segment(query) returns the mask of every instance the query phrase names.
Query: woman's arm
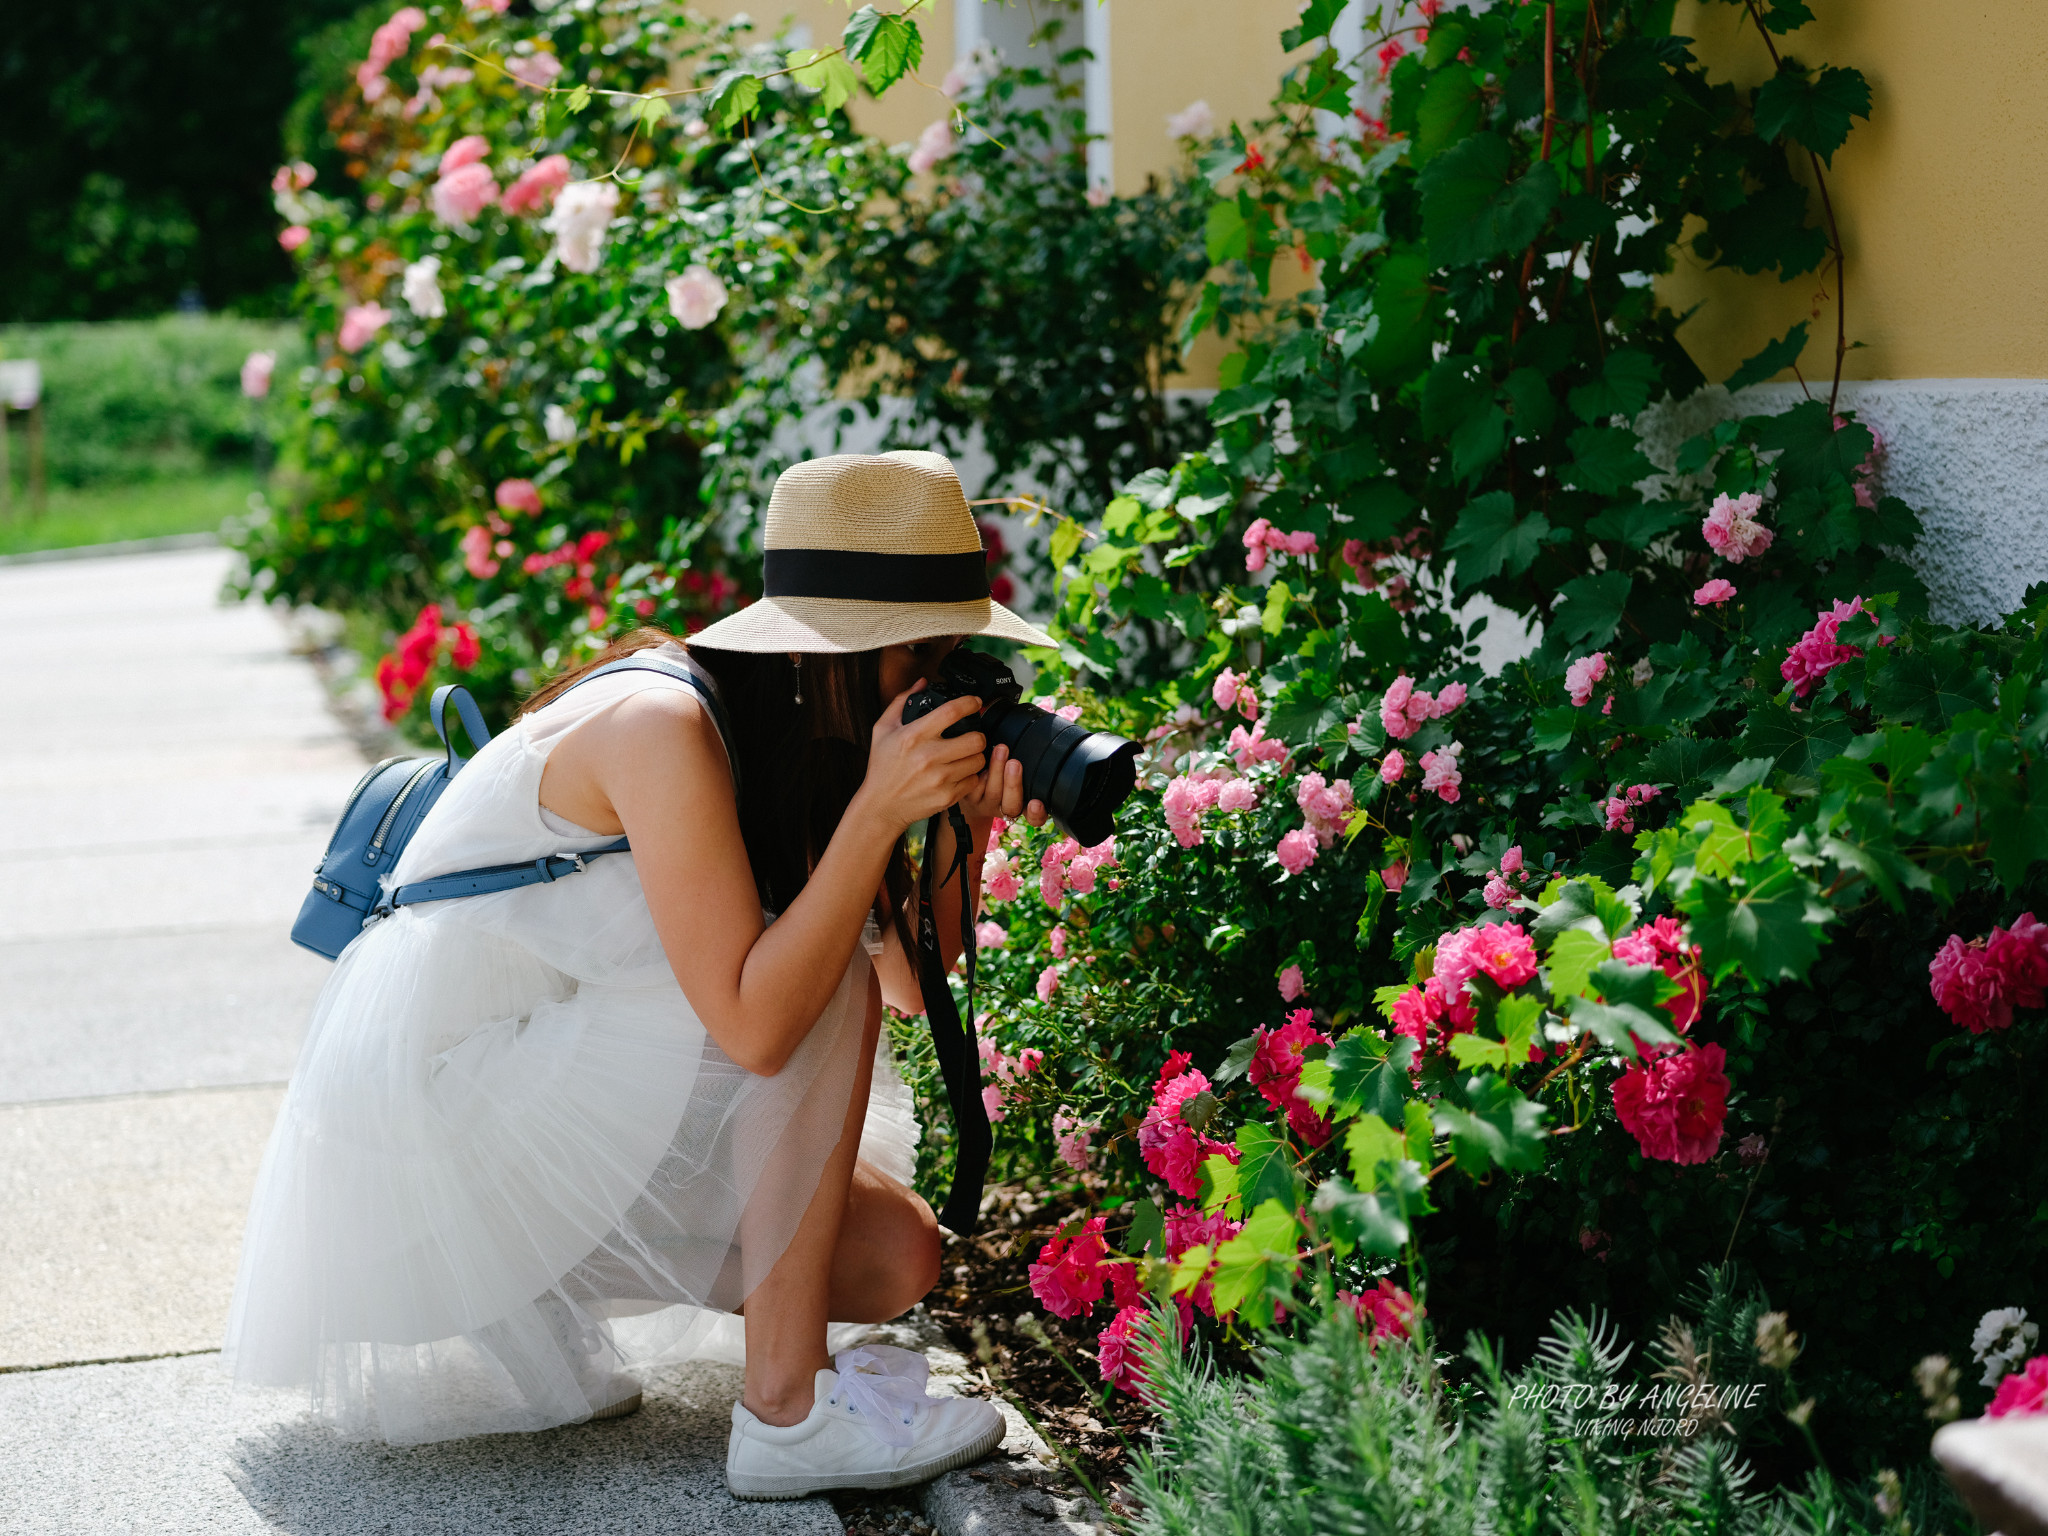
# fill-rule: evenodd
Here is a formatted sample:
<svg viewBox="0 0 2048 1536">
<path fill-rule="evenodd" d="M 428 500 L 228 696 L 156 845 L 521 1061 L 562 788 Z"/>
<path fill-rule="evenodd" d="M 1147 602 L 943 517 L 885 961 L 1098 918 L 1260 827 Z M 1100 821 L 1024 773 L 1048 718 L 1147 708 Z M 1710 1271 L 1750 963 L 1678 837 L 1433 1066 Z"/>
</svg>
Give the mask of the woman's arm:
<svg viewBox="0 0 2048 1536">
<path fill-rule="evenodd" d="M 898 696 L 875 729 L 866 776 L 804 889 L 772 926 L 765 925 L 737 816 L 727 761 L 716 731 L 693 698 L 662 689 L 636 694 L 566 738 L 551 759 L 543 799 L 595 831 L 608 830 L 605 820 L 577 808 L 598 797 L 633 843 L 636 865 L 666 955 L 690 1004 L 722 1050 L 745 1070 L 768 1076 L 779 1071 L 809 1032 L 839 984 L 896 841 L 910 823 L 960 799 L 975 783 L 984 745 L 978 733 L 947 740 L 939 733 L 977 708 L 973 699 L 955 700 L 905 727 Z"/>
</svg>

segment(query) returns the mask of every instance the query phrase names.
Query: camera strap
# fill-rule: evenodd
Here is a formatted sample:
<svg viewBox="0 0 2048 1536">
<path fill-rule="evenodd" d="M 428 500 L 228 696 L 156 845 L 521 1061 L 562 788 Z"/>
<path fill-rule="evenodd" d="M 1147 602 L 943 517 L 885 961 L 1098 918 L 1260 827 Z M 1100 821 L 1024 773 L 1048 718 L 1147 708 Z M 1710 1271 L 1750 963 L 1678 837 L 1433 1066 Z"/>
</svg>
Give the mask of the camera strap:
<svg viewBox="0 0 2048 1536">
<path fill-rule="evenodd" d="M 920 988 L 954 1123 L 956 1159 L 952 1186 L 937 1220 L 955 1234 L 969 1235 L 977 1225 L 982 1189 L 992 1149 L 992 1134 L 981 1092 L 973 1009 L 975 954 L 973 915 L 966 899 L 970 831 L 958 805 L 928 820 L 918 891 L 918 936 Z M 947 881 L 957 874 L 962 883 L 961 928 L 968 1009 L 964 1022 L 949 987 L 940 947 L 933 904 L 934 874 L 942 815 L 950 819 L 956 846 Z"/>
</svg>

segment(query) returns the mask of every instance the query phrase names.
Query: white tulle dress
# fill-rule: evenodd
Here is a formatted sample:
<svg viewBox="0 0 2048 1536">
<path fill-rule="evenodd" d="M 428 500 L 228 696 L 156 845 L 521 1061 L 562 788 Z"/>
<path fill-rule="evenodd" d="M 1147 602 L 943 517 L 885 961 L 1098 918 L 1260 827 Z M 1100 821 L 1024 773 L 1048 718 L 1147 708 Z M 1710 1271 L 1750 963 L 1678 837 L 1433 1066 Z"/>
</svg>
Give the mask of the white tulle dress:
<svg viewBox="0 0 2048 1536">
<path fill-rule="evenodd" d="M 256 1185 L 224 1347 L 224 1365 L 242 1385 L 309 1389 L 314 1414 L 347 1436 L 407 1445 L 486 1432 L 536 1430 L 588 1418 L 588 1351 L 623 1370 L 692 1357 L 742 1359 L 740 1303 L 785 1250 L 842 1130 L 857 1069 L 876 934 L 871 926 L 819 1020 L 783 1071 L 769 1078 L 742 1071 L 712 1041 L 680 989 L 658 938 L 631 854 L 614 854 L 552 884 L 408 908 L 370 927 L 343 952 L 320 998 Z M 537 793 L 548 753 L 570 732 L 639 690 L 684 686 L 655 673 L 628 672 L 591 681 L 520 721 L 477 754 L 434 807 L 393 873 L 399 881 L 589 849 L 611 841 L 544 812 Z M 918 1128 L 883 1035 L 860 1152 L 879 1171 L 909 1183 Z"/>
</svg>

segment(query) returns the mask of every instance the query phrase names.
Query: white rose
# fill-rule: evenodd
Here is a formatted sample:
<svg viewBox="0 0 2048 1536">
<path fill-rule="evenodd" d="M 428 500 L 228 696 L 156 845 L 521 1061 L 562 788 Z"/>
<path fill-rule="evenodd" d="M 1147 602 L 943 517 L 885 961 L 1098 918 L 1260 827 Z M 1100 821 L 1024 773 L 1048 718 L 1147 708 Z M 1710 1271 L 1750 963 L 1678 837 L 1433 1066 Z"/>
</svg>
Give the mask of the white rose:
<svg viewBox="0 0 2048 1536">
<path fill-rule="evenodd" d="M 408 264 L 404 272 L 401 291 L 404 302 L 416 315 L 424 319 L 440 319 L 446 314 L 445 300 L 438 283 L 438 274 L 441 264 L 440 257 L 429 255 Z"/>
<path fill-rule="evenodd" d="M 558 444 L 574 440 L 578 435 L 577 422 L 570 412 L 558 404 L 550 404 L 545 408 L 543 420 L 544 433 L 549 442 Z"/>
<path fill-rule="evenodd" d="M 542 226 L 556 234 L 555 254 L 562 266 L 585 274 L 596 270 L 601 258 L 606 231 L 620 199 L 616 186 L 608 182 L 585 182 L 566 186 L 557 196 L 553 210 Z"/>
<path fill-rule="evenodd" d="M 685 329 L 701 330 L 713 322 L 728 300 L 728 291 L 718 277 L 702 264 L 692 264 L 681 273 L 668 279 L 665 285 L 670 313 Z"/>
<path fill-rule="evenodd" d="M 1204 99 L 1194 101 L 1179 112 L 1166 118 L 1166 126 L 1169 136 L 1174 139 L 1191 138 L 1206 140 L 1216 132 L 1216 119 L 1210 106 Z"/>
</svg>

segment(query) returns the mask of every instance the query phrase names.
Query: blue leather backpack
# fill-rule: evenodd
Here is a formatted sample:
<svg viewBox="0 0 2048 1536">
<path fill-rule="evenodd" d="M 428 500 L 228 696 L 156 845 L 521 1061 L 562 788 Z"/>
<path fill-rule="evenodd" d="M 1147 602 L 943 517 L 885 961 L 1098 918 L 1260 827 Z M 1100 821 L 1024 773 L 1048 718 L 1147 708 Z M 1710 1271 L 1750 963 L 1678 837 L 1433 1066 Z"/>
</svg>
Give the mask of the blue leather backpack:
<svg viewBox="0 0 2048 1536">
<path fill-rule="evenodd" d="M 437 688 L 431 700 L 429 717 L 446 751 L 445 758 L 389 758 L 371 767 L 351 792 L 290 934 L 293 942 L 333 960 L 363 929 L 401 906 L 501 891 L 554 880 L 581 870 L 593 859 L 631 849 L 625 836 L 597 850 L 457 872 L 389 888 L 384 883 L 427 814 L 468 760 L 457 751 L 448 729 L 447 710 L 452 704 L 474 748 L 481 749 L 491 738 L 475 700 L 460 684 Z M 713 678 L 691 657 L 656 656 L 651 651 L 632 654 L 594 670 L 578 683 L 621 671 L 653 671 L 686 683 L 700 696 L 720 732 L 738 791 L 739 762 L 731 727 Z"/>
</svg>

